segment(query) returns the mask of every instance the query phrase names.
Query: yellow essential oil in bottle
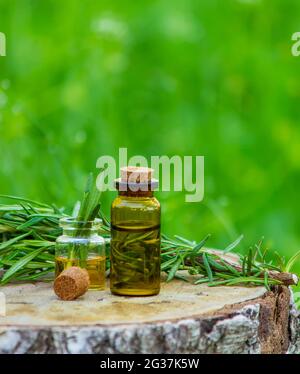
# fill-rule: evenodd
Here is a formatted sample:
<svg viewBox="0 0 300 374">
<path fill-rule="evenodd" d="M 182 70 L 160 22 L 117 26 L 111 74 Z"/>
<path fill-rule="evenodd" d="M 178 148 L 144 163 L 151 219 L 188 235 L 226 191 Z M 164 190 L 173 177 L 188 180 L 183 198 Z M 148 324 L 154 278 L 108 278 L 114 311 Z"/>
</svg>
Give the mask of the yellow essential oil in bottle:
<svg viewBox="0 0 300 374">
<path fill-rule="evenodd" d="M 98 234 L 102 221 L 99 219 L 89 222 L 80 222 L 73 218 L 67 218 L 65 217 L 60 220 L 60 225 L 63 229 L 63 234 L 56 240 L 55 273 L 56 277 L 64 270 L 72 266 L 77 266 L 86 269 L 89 275 L 90 281 L 89 290 L 105 290 L 105 273 L 106 267 L 105 244 L 105 240 L 100 236 Z"/>
<path fill-rule="evenodd" d="M 84 261 L 78 259 L 74 259 L 70 260 L 65 257 L 56 257 L 56 263 L 55 274 L 56 278 L 62 271 L 72 266 L 75 266 L 83 268 L 87 270 L 89 275 L 90 283 L 89 289 L 96 290 L 103 290 L 105 286 L 105 280 L 106 256 L 98 256 L 96 257 L 90 258 Z"/>
<path fill-rule="evenodd" d="M 159 294 L 160 288 L 160 217 L 161 211 L 159 202 L 154 196 L 153 191 L 158 185 L 158 181 L 151 178 L 153 169 L 131 167 L 121 168 L 121 178 L 116 181 L 116 187 L 118 191 L 118 196 L 112 204 L 111 213 L 111 255 L 110 288 L 112 293 L 117 295 L 140 296 L 147 296 Z"/>
</svg>

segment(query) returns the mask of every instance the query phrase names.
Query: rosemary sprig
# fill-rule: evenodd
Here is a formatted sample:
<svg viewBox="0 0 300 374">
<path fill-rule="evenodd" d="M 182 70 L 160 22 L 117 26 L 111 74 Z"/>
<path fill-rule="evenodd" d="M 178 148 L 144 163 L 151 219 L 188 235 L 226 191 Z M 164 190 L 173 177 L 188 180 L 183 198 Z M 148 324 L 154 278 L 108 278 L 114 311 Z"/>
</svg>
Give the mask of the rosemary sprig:
<svg viewBox="0 0 300 374">
<path fill-rule="evenodd" d="M 90 173 L 87 182 L 82 202 L 80 204 L 78 213 L 74 220 L 75 220 L 76 229 L 74 233 L 74 237 L 85 237 L 89 234 L 89 230 L 92 226 L 93 222 L 98 215 L 100 210 L 101 205 L 100 201 L 101 195 L 101 191 L 97 188 L 93 173 Z M 82 265 L 84 264 L 88 255 L 87 246 L 83 245 L 79 242 L 74 242 L 69 249 L 69 266 L 72 266 L 72 261 L 75 257 L 79 258 Z"/>
<path fill-rule="evenodd" d="M 268 250 L 263 251 L 261 240 L 245 254 L 238 253 L 236 249 L 242 238 L 239 238 L 229 245 L 223 251 L 207 248 L 208 236 L 198 243 L 179 236 L 172 238 L 162 234 L 161 247 L 161 270 L 166 273 L 168 282 L 175 278 L 185 280 L 191 280 L 182 274 L 181 270 L 185 270 L 191 275 L 195 276 L 192 281 L 196 284 L 206 283 L 210 286 L 243 284 L 250 285 L 262 285 L 268 288 L 273 285 L 282 284 L 288 285 L 297 283 L 297 277 L 293 274 L 289 273 L 296 260 L 300 257 L 300 251 L 287 262 L 281 257 L 272 260 L 267 260 Z M 0 283 L 4 284 L 13 281 L 28 281 L 49 278 L 54 269 L 55 257 L 55 240 L 62 233 L 59 224 L 59 219 L 67 216 L 63 209 L 59 209 L 53 205 L 46 204 L 16 197 L 0 195 L 0 198 L 14 201 L 13 205 L 0 204 L 0 270 L 3 274 Z M 77 218 L 85 222 L 89 221 L 97 216 L 101 218 L 103 222 L 101 234 L 106 240 L 109 248 L 110 232 L 110 223 L 100 210 L 100 192 L 95 191 L 94 182 L 89 181 Z M 106 265 L 109 269 L 109 259 Z"/>
<path fill-rule="evenodd" d="M 100 210 L 101 204 L 100 205 L 101 191 L 96 187 L 96 183 L 94 177 L 92 173 L 90 173 L 86 186 L 83 199 L 78 213 L 77 218 L 76 216 L 77 221 L 83 222 L 83 229 L 87 223 L 93 221 L 98 215 Z"/>
<path fill-rule="evenodd" d="M 201 275 L 202 277 L 196 280 L 194 284 L 206 283 L 210 286 L 225 285 L 243 284 L 264 285 L 268 288 L 273 285 L 285 284 L 286 285 L 294 285 L 298 283 L 298 277 L 294 274 L 288 273 L 296 261 L 300 256 L 300 251 L 296 254 L 285 264 L 284 258 L 280 258 L 280 261 L 270 260 L 266 261 L 266 253 L 261 253 L 260 249 L 262 242 L 255 246 L 255 252 L 251 247 L 247 254 L 231 253 L 241 240 L 241 237 L 228 246 L 223 251 L 203 247 L 209 237 L 204 238 L 199 244 L 182 238 L 177 236 L 174 240 L 163 235 L 162 242 L 162 270 L 168 273 L 168 282 L 175 277 L 174 269 L 177 265 L 177 270 L 186 270 L 192 275 Z M 181 261 L 176 262 L 180 257 Z"/>
</svg>

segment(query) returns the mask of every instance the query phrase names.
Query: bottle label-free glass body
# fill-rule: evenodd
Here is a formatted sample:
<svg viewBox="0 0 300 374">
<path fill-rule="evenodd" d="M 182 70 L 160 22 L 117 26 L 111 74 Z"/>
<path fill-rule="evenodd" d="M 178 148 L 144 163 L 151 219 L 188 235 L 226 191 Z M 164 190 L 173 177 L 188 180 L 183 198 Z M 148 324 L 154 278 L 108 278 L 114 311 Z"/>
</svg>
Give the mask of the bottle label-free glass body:
<svg viewBox="0 0 300 374">
<path fill-rule="evenodd" d="M 111 270 L 110 279 L 112 292 L 126 295 L 143 296 L 157 294 L 160 289 L 160 225 L 156 225 L 125 222 L 117 225 L 112 224 L 111 229 Z"/>
<path fill-rule="evenodd" d="M 62 218 L 59 225 L 63 228 L 63 235 L 57 238 L 56 242 L 55 261 L 55 273 L 56 277 L 60 275 L 61 272 L 70 267 L 76 266 L 87 270 L 89 276 L 90 284 L 89 289 L 98 290 L 104 290 L 105 286 L 105 272 L 106 266 L 105 245 L 105 241 L 98 233 L 101 222 L 98 218 L 91 222 L 81 222 L 71 218 Z"/>
<path fill-rule="evenodd" d="M 160 288 L 160 219 L 161 213 L 160 204 L 154 196 L 153 190 L 158 187 L 158 181 L 151 178 L 154 170 L 147 168 L 128 166 L 121 169 L 121 178 L 115 180 L 116 189 L 118 190 L 118 197 L 113 201 L 111 209 L 111 237 L 110 286 L 111 292 L 116 295 L 139 296 L 147 296 L 159 294 Z"/>
</svg>

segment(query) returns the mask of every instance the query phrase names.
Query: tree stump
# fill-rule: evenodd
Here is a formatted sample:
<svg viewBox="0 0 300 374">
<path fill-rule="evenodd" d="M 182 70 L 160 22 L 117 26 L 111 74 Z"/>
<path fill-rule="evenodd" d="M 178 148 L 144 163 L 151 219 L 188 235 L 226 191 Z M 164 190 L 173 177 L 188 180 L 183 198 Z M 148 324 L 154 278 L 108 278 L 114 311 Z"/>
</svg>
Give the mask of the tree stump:
<svg viewBox="0 0 300 374">
<path fill-rule="evenodd" d="M 91 291 L 76 301 L 61 301 L 55 296 L 51 284 L 43 283 L 9 285 L 0 289 L 6 296 L 6 317 L 0 317 L 0 353 L 222 353 L 300 353 L 300 318 L 293 305 L 290 290 L 286 287 L 277 287 L 268 293 L 263 287 L 208 287 L 204 285 L 197 286 L 177 280 L 168 283 L 162 283 L 161 295 L 145 298 L 112 296 L 109 291 Z"/>
</svg>

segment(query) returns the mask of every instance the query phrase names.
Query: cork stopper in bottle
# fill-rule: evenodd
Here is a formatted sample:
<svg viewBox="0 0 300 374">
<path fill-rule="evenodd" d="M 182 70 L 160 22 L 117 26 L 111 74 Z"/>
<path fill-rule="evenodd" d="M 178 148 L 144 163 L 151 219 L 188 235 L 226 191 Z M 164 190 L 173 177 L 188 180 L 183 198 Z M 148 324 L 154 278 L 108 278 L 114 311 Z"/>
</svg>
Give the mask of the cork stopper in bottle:
<svg viewBox="0 0 300 374">
<path fill-rule="evenodd" d="M 127 167 L 123 167 L 120 169 L 121 173 L 121 182 L 140 183 L 147 183 L 151 182 L 153 173 L 154 173 L 154 170 L 150 168 L 145 167 L 125 166 Z"/>
<path fill-rule="evenodd" d="M 60 299 L 65 300 L 74 300 L 82 295 L 88 290 L 90 282 L 89 277 L 87 270 L 77 267 L 70 267 L 62 272 L 55 280 L 54 285 L 54 290 L 56 294 Z"/>
</svg>

